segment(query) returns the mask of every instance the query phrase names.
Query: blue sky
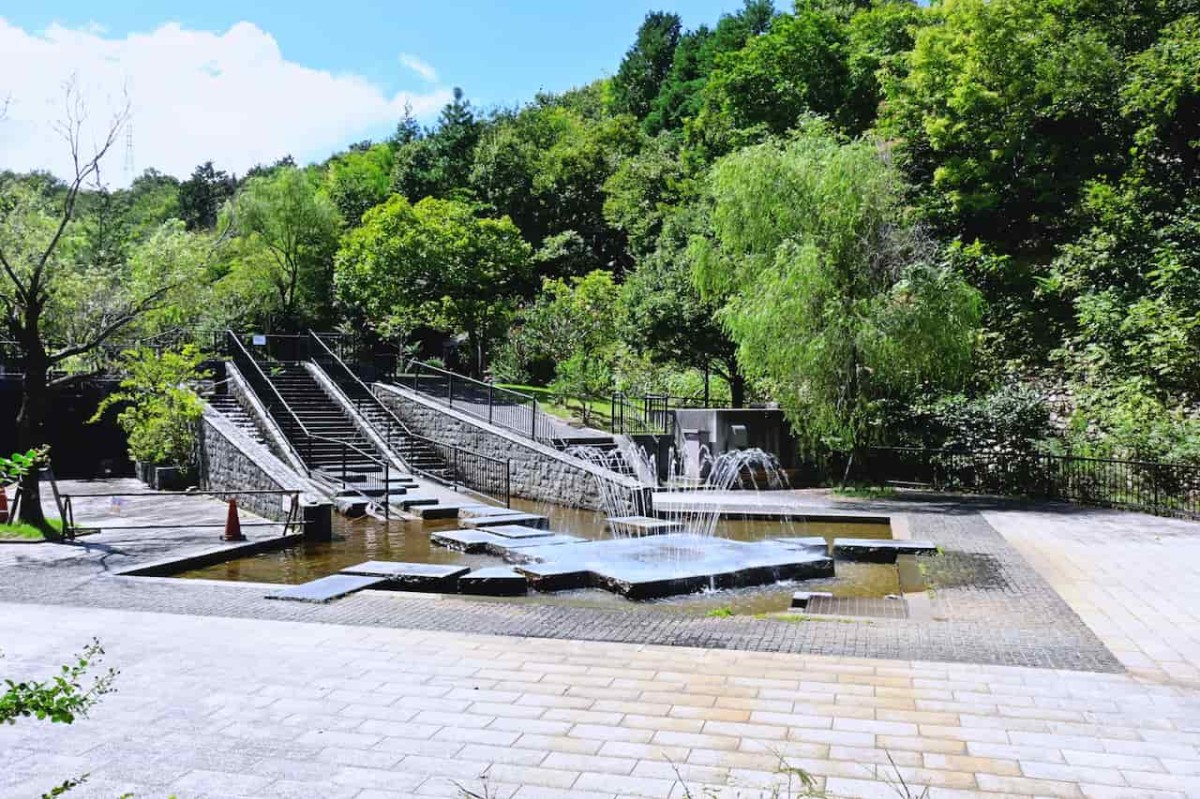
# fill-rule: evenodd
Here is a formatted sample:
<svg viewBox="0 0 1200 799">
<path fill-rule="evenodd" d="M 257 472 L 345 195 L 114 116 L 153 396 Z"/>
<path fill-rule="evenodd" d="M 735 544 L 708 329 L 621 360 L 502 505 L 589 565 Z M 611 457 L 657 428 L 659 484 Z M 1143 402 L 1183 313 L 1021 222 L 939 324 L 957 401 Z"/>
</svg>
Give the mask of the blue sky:
<svg viewBox="0 0 1200 799">
<path fill-rule="evenodd" d="M 194 0 L 180 5 L 148 0 L 0 0 L 0 101 L 0 169 L 45 169 L 64 177 L 72 167 L 56 129 L 64 113 L 64 84 L 70 82 L 87 111 L 84 139 L 102 138 L 110 121 L 128 111 L 118 150 L 107 158 L 104 178 L 109 185 L 124 185 L 148 166 L 181 177 L 206 160 L 234 174 L 290 154 L 302 163 L 318 161 L 360 139 L 387 137 L 407 106 L 423 121 L 432 121 L 457 85 L 477 107 L 512 106 L 541 90 L 561 91 L 614 72 L 646 12 L 666 8 L 678 12 L 690 29 L 742 7 L 742 0 L 677 0 L 666 6 L 635 0 L 593 2 L 534 0 L 505 4 L 483 0 L 293 0 Z"/>
<path fill-rule="evenodd" d="M 485 0 L 345 0 L 333 3 L 314 0 L 252 2 L 225 0 L 198 0 L 182 3 L 118 0 L 40 0 L 33 2 L 0 2 L 0 16 L 23 28 L 37 30 L 56 22 L 74 29 L 95 23 L 110 37 L 152 30 L 167 22 L 179 22 L 184 28 L 221 31 L 240 21 L 249 21 L 276 37 L 285 58 L 319 69 L 360 74 L 393 91 L 414 87 L 413 75 L 397 62 L 398 53 L 414 54 L 435 68 L 445 83 L 461 86 L 484 105 L 519 101 L 540 89 L 559 90 L 591 80 L 615 69 L 646 12 L 661 9 L 679 12 L 687 27 L 713 22 L 723 13 L 741 8 L 741 0 L 674 0 L 668 3 L 649 3 L 643 0 L 489 2 Z"/>
</svg>

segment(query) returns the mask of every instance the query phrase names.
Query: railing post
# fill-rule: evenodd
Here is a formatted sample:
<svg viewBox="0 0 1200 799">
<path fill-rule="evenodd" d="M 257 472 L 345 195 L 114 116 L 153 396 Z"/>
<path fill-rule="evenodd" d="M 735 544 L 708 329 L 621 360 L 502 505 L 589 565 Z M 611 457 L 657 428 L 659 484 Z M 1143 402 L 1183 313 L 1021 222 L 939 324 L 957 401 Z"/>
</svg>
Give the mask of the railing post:
<svg viewBox="0 0 1200 799">
<path fill-rule="evenodd" d="M 447 395 L 448 403 L 452 408 L 453 402 L 453 383 L 454 373 L 447 371 Z"/>
<path fill-rule="evenodd" d="M 493 421 L 494 387 L 490 382 L 488 385 L 488 421 L 490 425 Z"/>
<path fill-rule="evenodd" d="M 537 402 L 535 398 L 531 398 L 531 417 L 530 438 L 536 441 L 537 415 Z"/>
<path fill-rule="evenodd" d="M 341 447 L 341 463 L 342 487 L 346 488 L 348 484 L 347 465 L 347 448 L 345 442 L 342 442 Z"/>
<path fill-rule="evenodd" d="M 390 465 L 385 457 L 384 464 L 383 502 L 384 508 L 385 520 L 390 520 Z"/>
<path fill-rule="evenodd" d="M 506 508 L 511 508 L 511 460 L 506 458 L 504 462 L 505 470 L 505 494 Z"/>
</svg>

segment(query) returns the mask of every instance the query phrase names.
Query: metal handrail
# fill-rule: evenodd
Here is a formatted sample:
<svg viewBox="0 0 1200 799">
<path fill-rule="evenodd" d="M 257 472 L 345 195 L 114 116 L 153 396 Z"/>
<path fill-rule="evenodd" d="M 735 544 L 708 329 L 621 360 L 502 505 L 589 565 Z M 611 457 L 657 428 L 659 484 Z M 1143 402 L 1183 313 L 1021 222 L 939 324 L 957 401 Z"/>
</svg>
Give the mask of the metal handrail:
<svg viewBox="0 0 1200 799">
<path fill-rule="evenodd" d="M 539 423 L 547 417 L 540 410 L 537 398 L 525 393 L 501 387 L 414 359 L 409 359 L 406 366 L 412 377 L 411 389 L 430 398 L 444 400 L 448 406 L 455 407 L 455 388 L 474 390 L 479 394 L 481 405 L 486 395 L 487 411 L 486 415 L 471 408 L 472 403 L 460 408 L 463 412 L 536 441 L 548 442 L 557 445 L 556 437 L 547 432 L 545 425 Z M 446 391 L 444 397 L 420 387 L 420 377 L 426 372 L 446 379 Z M 500 417 L 496 412 L 508 408 L 528 413 L 528 420 L 520 420 L 515 423 Z M 393 379 L 399 385 L 406 385 L 398 373 Z M 497 406 L 496 397 L 506 401 Z"/>
<path fill-rule="evenodd" d="M 386 405 L 326 343 L 317 332 L 309 330 L 309 334 L 318 347 L 328 358 L 353 384 L 358 386 L 373 407 L 386 415 L 388 426 L 384 433 L 386 442 L 392 446 L 392 424 L 396 427 L 404 438 L 412 442 L 418 442 L 441 455 L 439 450 L 446 449 L 451 453 L 454 462 L 451 469 L 452 483 L 458 484 L 457 475 L 461 470 L 459 456 L 464 454 L 490 464 L 495 468 L 504 470 L 504 500 L 507 506 L 511 503 L 511 461 L 494 457 L 453 444 L 440 442 L 412 431 L 394 411 Z M 410 463 L 411 469 L 441 482 L 441 476 Z M 406 442 L 405 446 L 411 451 L 416 448 Z"/>
<path fill-rule="evenodd" d="M 231 354 L 235 361 L 243 360 L 251 366 L 260 383 L 264 383 L 270 390 L 278 404 L 290 416 L 293 434 L 297 428 L 305 441 L 307 454 L 311 457 L 313 441 L 332 443 L 342 447 L 342 466 L 341 481 L 343 489 L 349 487 L 346 455 L 348 450 L 362 457 L 369 463 L 382 467 L 382 487 L 384 495 L 382 501 L 375 503 L 382 505 L 386 517 L 390 515 L 390 504 L 387 498 L 390 479 L 389 475 L 390 465 L 386 460 L 380 460 L 351 443 L 330 437 L 311 433 L 263 371 L 257 360 L 252 357 L 238 338 L 231 330 L 226 330 L 227 340 L 232 343 Z M 285 441 L 303 467 L 307 475 L 312 476 L 312 470 L 288 436 L 284 435 Z M 268 399 L 266 405 L 268 413 L 275 417 L 274 403 Z M 375 500 L 363 494 L 369 500 Z"/>
</svg>

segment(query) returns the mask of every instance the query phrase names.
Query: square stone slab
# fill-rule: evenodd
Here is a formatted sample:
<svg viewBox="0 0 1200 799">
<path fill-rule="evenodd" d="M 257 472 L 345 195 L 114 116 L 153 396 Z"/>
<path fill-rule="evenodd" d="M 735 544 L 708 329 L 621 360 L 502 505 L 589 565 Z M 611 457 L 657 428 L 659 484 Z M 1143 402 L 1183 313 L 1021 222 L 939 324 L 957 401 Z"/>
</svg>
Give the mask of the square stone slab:
<svg viewBox="0 0 1200 799">
<path fill-rule="evenodd" d="M 936 554 L 937 546 L 929 542 L 904 540 L 839 538 L 833 543 L 833 553 L 836 558 L 853 561 L 880 563 L 895 563 L 899 554 Z"/>
<path fill-rule="evenodd" d="M 550 534 L 544 537 L 517 539 L 504 539 L 498 537 L 484 544 L 484 551 L 499 556 L 510 562 L 523 562 L 527 561 L 526 551 L 533 549 L 541 549 L 547 547 L 576 544 L 586 541 L 586 539 L 575 536 L 559 534 Z"/>
<path fill-rule="evenodd" d="M 508 541 L 503 538 L 482 530 L 454 530 L 431 533 L 430 538 L 430 543 L 450 549 L 467 553 L 478 553 L 487 551 L 488 545 L 494 543 Z"/>
<path fill-rule="evenodd" d="M 509 514 L 481 516 L 464 519 L 461 524 L 467 528 L 476 528 L 517 525 L 528 527 L 548 529 L 549 521 L 547 517 L 538 514 L 508 513 Z"/>
<path fill-rule="evenodd" d="M 458 583 L 459 592 L 463 594 L 490 596 L 523 596 L 527 591 L 528 585 L 526 577 L 507 567 L 489 567 L 475 570 L 459 578 Z"/>
<path fill-rule="evenodd" d="M 773 541 L 745 542 L 686 534 L 666 534 L 634 538 L 611 539 L 558 546 L 520 548 L 517 553 L 531 562 L 539 562 L 559 567 L 563 571 L 589 571 L 593 577 L 593 584 L 632 599 L 649 599 L 701 591 L 769 584 L 785 580 L 800 580 L 833 576 L 833 559 L 819 553 L 798 550 Z"/>
<path fill-rule="evenodd" d="M 388 580 L 384 578 L 349 574 L 335 574 L 268 594 L 265 598 L 272 599 L 316 603 L 325 603 L 364 589 L 384 587 Z"/>
<path fill-rule="evenodd" d="M 608 522 L 609 528 L 615 533 L 632 536 L 642 536 L 681 532 L 684 528 L 684 523 L 676 521 L 644 516 L 628 516 L 626 517 L 609 517 Z"/>
<path fill-rule="evenodd" d="M 380 561 L 370 561 L 342 569 L 342 574 L 381 578 L 386 582 L 382 587 L 394 590 L 445 592 L 454 590 L 456 586 L 456 579 L 468 572 L 468 567 L 449 565 Z"/>
<path fill-rule="evenodd" d="M 548 537 L 554 535 L 550 530 L 522 525 L 512 524 L 505 524 L 487 527 L 487 532 L 508 539 L 519 539 L 542 538 Z"/>
<path fill-rule="evenodd" d="M 457 505 L 445 504 L 439 502 L 436 504 L 429 504 L 422 506 L 410 506 L 408 510 L 423 519 L 450 519 L 457 518 L 459 514 L 460 506 Z"/>
<path fill-rule="evenodd" d="M 484 504 L 471 504 L 469 505 L 463 505 L 460 509 L 460 515 L 465 518 L 506 515 L 511 515 L 516 512 L 509 508 L 495 506 Z"/>
<path fill-rule="evenodd" d="M 515 570 L 524 575 L 534 590 L 541 592 L 552 592 L 588 588 L 593 585 L 594 577 L 588 569 L 569 564 L 545 563 L 525 563 L 514 566 Z"/>
</svg>

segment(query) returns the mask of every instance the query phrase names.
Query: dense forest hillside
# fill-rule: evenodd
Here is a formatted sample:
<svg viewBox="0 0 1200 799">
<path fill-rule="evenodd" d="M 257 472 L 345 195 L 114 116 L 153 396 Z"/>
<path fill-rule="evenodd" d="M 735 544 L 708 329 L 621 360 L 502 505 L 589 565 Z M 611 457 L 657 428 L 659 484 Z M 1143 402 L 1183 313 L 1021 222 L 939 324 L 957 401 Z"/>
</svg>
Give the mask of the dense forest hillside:
<svg viewBox="0 0 1200 799">
<path fill-rule="evenodd" d="M 430 127 L 405 117 L 388 140 L 359 142 L 321 164 L 300 167 L 288 157 L 235 177 L 206 162 L 183 181 L 149 170 L 124 191 L 83 190 L 52 253 L 42 331 L 62 348 L 127 316 L 110 337 L 117 344 L 188 329 L 200 340 L 228 326 L 283 331 L 309 327 L 356 331 L 501 382 L 551 387 L 563 397 L 605 396 L 614 390 L 696 395 L 707 389 L 731 402 L 772 401 L 785 408 L 800 438 L 814 448 L 848 449 L 870 443 L 916 443 L 1200 461 L 1200 0 L 944 0 L 925 6 L 903 0 L 799 0 L 787 9 L 751 0 L 738 12 L 701 26 L 667 11 L 649 13 L 609 78 L 510 108 L 479 109 L 459 90 Z M 45 252 L 71 186 L 44 174 L 0 175 L 0 252 L 17 278 Z M 21 304 L 17 279 L 1 288 L 10 311 Z M 86 371 L 90 356 L 68 354 L 59 365 Z"/>
</svg>

